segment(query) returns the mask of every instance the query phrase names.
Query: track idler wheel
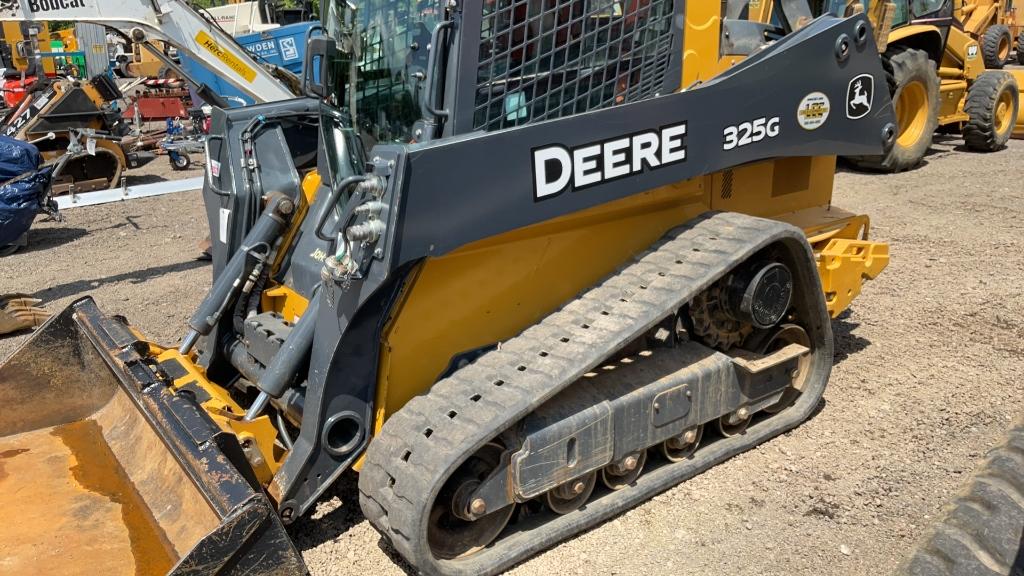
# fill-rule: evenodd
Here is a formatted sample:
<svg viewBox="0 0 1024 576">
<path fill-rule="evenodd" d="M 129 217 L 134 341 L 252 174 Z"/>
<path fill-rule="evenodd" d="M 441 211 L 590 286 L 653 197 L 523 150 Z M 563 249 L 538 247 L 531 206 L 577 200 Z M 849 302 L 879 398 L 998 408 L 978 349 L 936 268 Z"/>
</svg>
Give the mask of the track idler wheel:
<svg viewBox="0 0 1024 576">
<path fill-rule="evenodd" d="M 690 458 L 699 446 L 703 433 L 703 425 L 699 425 L 688 429 L 684 431 L 678 436 L 665 440 L 660 446 L 661 451 L 665 458 L 671 462 L 678 462 Z"/>
<path fill-rule="evenodd" d="M 793 404 L 805 388 L 807 379 L 810 373 L 810 365 L 811 359 L 810 354 L 806 354 L 798 360 L 796 369 L 790 375 L 792 380 L 790 386 L 786 388 L 778 402 L 763 409 L 769 413 L 777 413 Z M 794 343 L 810 348 L 811 344 L 810 337 L 804 329 L 794 324 L 784 324 L 779 329 L 767 342 L 762 353 L 769 354 Z"/>
<path fill-rule="evenodd" d="M 548 507 L 557 514 L 566 514 L 579 509 L 588 501 L 596 485 L 597 479 L 597 470 L 560 485 L 544 494 L 544 500 Z"/>
<path fill-rule="evenodd" d="M 619 460 L 608 465 L 601 470 L 601 477 L 602 481 L 606 487 L 612 490 L 618 490 L 626 487 L 634 483 L 641 473 L 646 460 L 647 453 L 645 449 L 634 452 L 628 454 Z"/>
<path fill-rule="evenodd" d="M 487 546 L 500 534 L 512 516 L 515 509 L 514 504 L 489 513 L 483 506 L 483 500 L 470 501 L 469 497 L 486 478 L 500 466 L 504 448 L 497 443 L 488 443 L 462 464 L 445 483 L 437 495 L 430 512 L 427 538 L 431 549 L 437 558 L 452 559 L 471 554 Z"/>
</svg>

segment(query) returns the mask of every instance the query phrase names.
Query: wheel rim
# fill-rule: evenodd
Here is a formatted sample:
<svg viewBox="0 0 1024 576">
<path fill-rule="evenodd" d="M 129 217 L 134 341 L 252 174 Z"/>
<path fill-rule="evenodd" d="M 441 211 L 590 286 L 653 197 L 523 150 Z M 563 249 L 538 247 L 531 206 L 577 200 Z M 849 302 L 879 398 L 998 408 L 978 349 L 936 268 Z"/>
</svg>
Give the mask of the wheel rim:
<svg viewBox="0 0 1024 576">
<path fill-rule="evenodd" d="M 1004 35 L 1000 40 L 998 55 L 1001 62 L 1005 62 L 1008 58 L 1010 53 L 1010 39 Z"/>
<path fill-rule="evenodd" d="M 923 137 L 930 112 L 928 103 L 927 90 L 923 83 L 915 80 L 905 85 L 897 98 L 895 106 L 899 132 L 896 143 L 902 147 L 911 147 Z"/>
<path fill-rule="evenodd" d="M 465 520 L 456 515 L 453 509 L 459 494 L 464 493 L 487 478 L 500 464 L 504 448 L 497 444 L 488 443 L 462 464 L 444 484 L 434 501 L 429 515 L 427 539 L 433 553 L 437 558 L 452 559 L 469 555 L 487 546 L 500 534 L 512 516 L 516 505 L 511 505 L 483 516 L 474 521 Z"/>
<path fill-rule="evenodd" d="M 1010 90 L 1005 90 L 1000 93 L 996 103 L 995 115 L 995 126 L 997 133 L 1002 134 L 1011 127 L 1015 120 L 1013 112 L 1013 95 Z"/>
</svg>

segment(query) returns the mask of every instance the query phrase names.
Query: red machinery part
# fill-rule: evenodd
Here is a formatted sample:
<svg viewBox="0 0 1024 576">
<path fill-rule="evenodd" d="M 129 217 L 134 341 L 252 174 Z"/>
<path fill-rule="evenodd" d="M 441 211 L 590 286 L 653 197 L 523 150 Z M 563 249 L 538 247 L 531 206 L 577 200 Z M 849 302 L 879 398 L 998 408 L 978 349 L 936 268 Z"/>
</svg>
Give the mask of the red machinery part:
<svg viewBox="0 0 1024 576">
<path fill-rule="evenodd" d="M 143 120 L 147 121 L 152 120 L 163 120 L 168 118 L 181 117 L 187 117 L 187 111 L 181 98 L 175 97 L 139 97 L 127 107 L 127 108 L 122 116 L 129 119 L 134 117 L 134 107 L 138 106 L 140 114 Z"/>
</svg>

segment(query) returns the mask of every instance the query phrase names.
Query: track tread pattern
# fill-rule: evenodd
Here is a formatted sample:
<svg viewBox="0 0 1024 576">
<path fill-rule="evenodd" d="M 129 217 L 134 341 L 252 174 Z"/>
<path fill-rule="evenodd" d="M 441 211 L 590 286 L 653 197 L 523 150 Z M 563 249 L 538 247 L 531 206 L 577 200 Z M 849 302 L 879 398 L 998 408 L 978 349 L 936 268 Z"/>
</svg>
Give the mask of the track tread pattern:
<svg viewBox="0 0 1024 576">
<path fill-rule="evenodd" d="M 769 243 L 784 238 L 804 240 L 800 231 L 778 222 L 731 213 L 710 214 L 673 231 L 623 268 L 535 325 L 437 383 L 426 394 L 416 397 L 391 417 L 368 448 L 359 479 L 360 502 L 367 519 L 422 573 L 471 574 L 493 573 L 521 560 L 544 545 L 537 539 L 524 546 L 479 560 L 437 561 L 430 552 L 425 535 L 431 502 L 445 480 L 474 451 L 654 325 L 723 275 L 736 262 L 744 260 Z M 568 536 L 550 536 L 548 545 Z M 572 527 L 572 534 L 587 527 Z"/>
<path fill-rule="evenodd" d="M 1020 419 L 1013 427 L 1002 444 L 992 450 L 961 492 L 953 499 L 940 520 L 928 533 L 923 541 L 902 566 L 899 573 L 908 576 L 1024 576 L 1024 442 L 1024 419 Z"/>
</svg>

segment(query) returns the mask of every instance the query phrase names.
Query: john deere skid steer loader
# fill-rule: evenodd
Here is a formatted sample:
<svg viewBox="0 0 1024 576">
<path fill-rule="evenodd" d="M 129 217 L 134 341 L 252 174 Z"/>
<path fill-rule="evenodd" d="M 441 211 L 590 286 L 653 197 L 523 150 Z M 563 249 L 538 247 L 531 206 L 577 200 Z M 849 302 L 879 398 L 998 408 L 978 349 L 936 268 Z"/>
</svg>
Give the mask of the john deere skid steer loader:
<svg viewBox="0 0 1024 576">
<path fill-rule="evenodd" d="M 732 4 L 671 0 L 490 0 L 479 2 L 369 0 L 324 2 L 326 36 L 309 40 L 306 99 L 214 112 L 205 194 L 213 243 L 215 282 L 176 346 L 158 344 L 84 297 L 50 320 L 0 368 L 0 505 L 14 522 L 0 523 L 7 573 L 288 574 L 305 570 L 283 527 L 308 512 L 339 476 L 356 472 L 364 515 L 417 571 L 429 574 L 490 574 L 503 570 L 804 421 L 818 406 L 832 366 L 831 321 L 888 262 L 887 246 L 868 240 L 868 218 L 830 205 L 835 155 L 883 154 L 895 138 L 894 116 L 870 23 L 864 16 L 810 18 L 801 2 L 781 1 L 777 25 L 730 18 Z"/>
</svg>

